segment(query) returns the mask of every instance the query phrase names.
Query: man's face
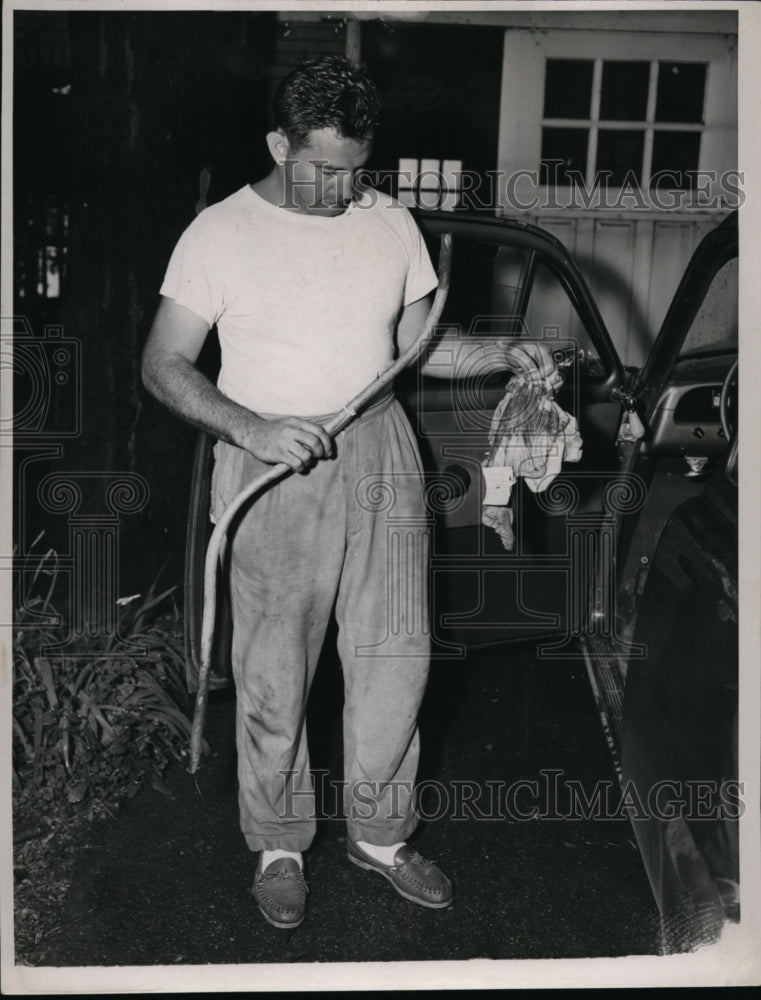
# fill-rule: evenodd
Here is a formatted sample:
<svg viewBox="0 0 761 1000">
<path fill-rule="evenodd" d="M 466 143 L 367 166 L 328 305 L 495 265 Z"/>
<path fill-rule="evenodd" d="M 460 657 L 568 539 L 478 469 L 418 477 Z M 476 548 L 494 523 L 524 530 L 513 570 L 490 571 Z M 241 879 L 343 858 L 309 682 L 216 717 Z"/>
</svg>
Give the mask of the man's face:
<svg viewBox="0 0 761 1000">
<path fill-rule="evenodd" d="M 345 211 L 353 198 L 355 172 L 365 164 L 371 152 L 371 140 L 363 141 L 341 137 L 332 127 L 309 132 L 309 144 L 295 151 L 290 151 L 284 164 L 287 206 L 294 207 L 297 211 L 321 215 L 337 215 Z"/>
</svg>

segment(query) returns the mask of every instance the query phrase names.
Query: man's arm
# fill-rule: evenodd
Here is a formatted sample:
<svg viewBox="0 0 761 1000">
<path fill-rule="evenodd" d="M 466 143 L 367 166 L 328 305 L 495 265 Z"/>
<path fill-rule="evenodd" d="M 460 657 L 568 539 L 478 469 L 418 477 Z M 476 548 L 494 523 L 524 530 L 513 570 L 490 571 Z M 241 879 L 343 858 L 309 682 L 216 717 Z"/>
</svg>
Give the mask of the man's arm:
<svg viewBox="0 0 761 1000">
<path fill-rule="evenodd" d="M 226 397 L 194 366 L 209 331 L 209 324 L 194 312 L 163 296 L 142 356 L 142 376 L 145 387 L 161 402 L 178 415 L 222 440 L 247 450 L 264 462 L 274 463 L 284 462 L 296 471 L 303 471 L 316 459 L 328 456 L 332 450 L 330 438 L 321 426 L 298 417 L 287 417 L 275 420 L 266 420 Z"/>
<path fill-rule="evenodd" d="M 460 377 L 464 372 L 471 376 L 507 370 L 510 366 L 506 353 L 509 342 L 508 338 L 464 338 L 450 328 L 437 333 L 427 351 L 425 360 L 421 367 L 423 374 L 434 377 L 449 379 Z M 429 295 L 404 307 L 397 326 L 397 342 L 399 354 L 403 353 L 419 336 L 429 315 L 432 301 Z"/>
</svg>

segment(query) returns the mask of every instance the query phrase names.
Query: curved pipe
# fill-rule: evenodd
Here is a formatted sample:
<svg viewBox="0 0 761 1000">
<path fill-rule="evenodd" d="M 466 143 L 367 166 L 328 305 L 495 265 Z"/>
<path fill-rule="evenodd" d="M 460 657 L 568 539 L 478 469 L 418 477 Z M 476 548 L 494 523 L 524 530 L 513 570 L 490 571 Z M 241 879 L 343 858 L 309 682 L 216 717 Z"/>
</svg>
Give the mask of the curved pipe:
<svg viewBox="0 0 761 1000">
<path fill-rule="evenodd" d="M 284 463 L 278 463 L 251 483 L 233 499 L 217 523 L 210 539 L 205 560 L 204 579 L 204 601 L 201 638 L 201 652 L 195 708 L 191 734 L 189 772 L 194 774 L 199 766 L 208 695 L 215 623 L 217 566 L 223 541 L 230 523 L 245 502 L 266 487 L 294 471 Z M 443 233 L 441 239 L 439 266 L 439 282 L 433 304 L 424 327 L 416 341 L 389 367 L 339 411 L 324 427 L 331 439 L 349 424 L 361 408 L 392 382 L 396 375 L 418 358 L 431 339 L 442 313 L 448 292 L 450 279 L 452 238 L 450 233 Z"/>
</svg>

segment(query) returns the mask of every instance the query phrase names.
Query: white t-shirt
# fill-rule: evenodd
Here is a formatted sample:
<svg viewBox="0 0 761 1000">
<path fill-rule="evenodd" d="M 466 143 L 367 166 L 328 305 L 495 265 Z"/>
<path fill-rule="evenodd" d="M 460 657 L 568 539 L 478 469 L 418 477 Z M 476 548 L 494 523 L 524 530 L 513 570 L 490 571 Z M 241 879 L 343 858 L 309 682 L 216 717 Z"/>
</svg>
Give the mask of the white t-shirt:
<svg viewBox="0 0 761 1000">
<path fill-rule="evenodd" d="M 330 217 L 301 214 L 271 205 L 247 186 L 202 212 L 183 233 L 170 260 L 160 292 L 218 327 L 223 362 L 217 385 L 225 395 L 254 411 L 273 414 L 316 415 L 338 411 L 390 364 L 394 354 L 393 335 L 400 308 L 423 297 L 437 285 L 437 278 L 419 230 L 407 209 L 385 194 L 372 190 L 363 193 L 342 215 Z"/>
</svg>

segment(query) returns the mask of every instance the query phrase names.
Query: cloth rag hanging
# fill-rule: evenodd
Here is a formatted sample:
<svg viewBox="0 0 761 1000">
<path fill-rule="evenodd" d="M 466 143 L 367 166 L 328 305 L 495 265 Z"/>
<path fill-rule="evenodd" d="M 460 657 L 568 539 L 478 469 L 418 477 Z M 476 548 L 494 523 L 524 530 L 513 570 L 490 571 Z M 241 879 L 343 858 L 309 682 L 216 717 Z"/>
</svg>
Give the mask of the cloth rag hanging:
<svg viewBox="0 0 761 1000">
<path fill-rule="evenodd" d="M 508 504 L 512 484 L 516 477 L 522 477 L 533 492 L 544 492 L 559 472 L 564 461 L 579 461 L 582 453 L 582 443 L 576 419 L 561 408 L 554 399 L 554 392 L 564 381 L 546 345 L 537 342 L 527 341 L 509 345 L 506 354 L 506 367 L 513 372 L 504 397 L 495 410 L 489 433 L 490 450 L 482 465 L 487 486 L 482 507 L 482 523 L 495 529 L 507 551 L 514 547 L 513 510 Z"/>
</svg>

